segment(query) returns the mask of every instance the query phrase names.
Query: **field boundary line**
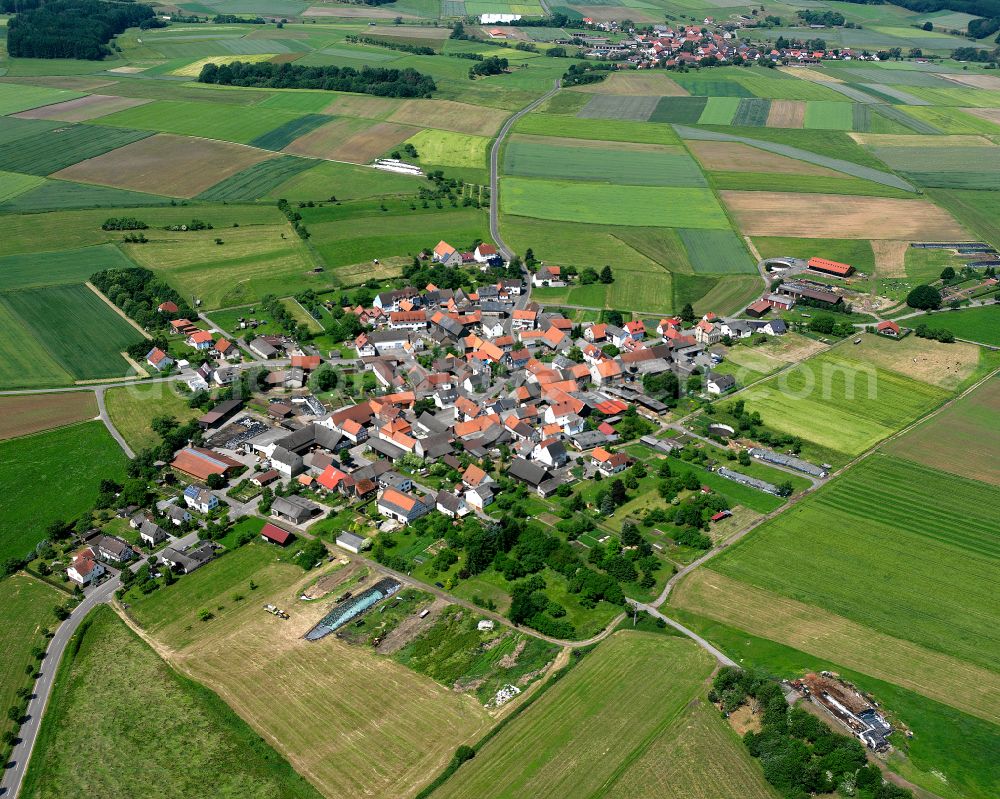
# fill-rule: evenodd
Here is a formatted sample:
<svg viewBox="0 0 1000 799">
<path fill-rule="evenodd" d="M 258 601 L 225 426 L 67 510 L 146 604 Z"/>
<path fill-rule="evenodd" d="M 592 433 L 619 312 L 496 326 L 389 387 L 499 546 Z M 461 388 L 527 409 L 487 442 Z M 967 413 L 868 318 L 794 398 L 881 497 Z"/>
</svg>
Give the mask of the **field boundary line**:
<svg viewBox="0 0 1000 799">
<path fill-rule="evenodd" d="M 151 340 L 152 336 L 148 333 L 136 322 L 132 319 L 121 309 L 116 305 L 93 284 L 88 280 L 83 284 L 95 294 L 115 312 L 147 340 Z"/>
</svg>

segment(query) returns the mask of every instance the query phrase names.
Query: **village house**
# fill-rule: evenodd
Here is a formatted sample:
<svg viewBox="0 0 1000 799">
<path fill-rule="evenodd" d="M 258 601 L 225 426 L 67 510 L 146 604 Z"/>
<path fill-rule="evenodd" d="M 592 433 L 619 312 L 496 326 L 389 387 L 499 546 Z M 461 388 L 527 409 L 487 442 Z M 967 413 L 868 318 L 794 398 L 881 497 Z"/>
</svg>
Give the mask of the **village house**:
<svg viewBox="0 0 1000 799">
<path fill-rule="evenodd" d="M 218 499 L 211 491 L 204 487 L 195 484 L 191 484 L 185 488 L 183 494 L 186 505 L 202 513 L 208 513 L 217 507 L 219 503 Z"/>
<path fill-rule="evenodd" d="M 76 553 L 66 572 L 70 580 L 82 587 L 90 585 L 102 577 L 106 571 L 104 565 L 99 562 L 93 549 L 89 547 Z"/>
<path fill-rule="evenodd" d="M 557 266 L 543 266 L 536 271 L 532 276 L 532 285 L 536 287 L 561 287 L 567 285 L 561 274 L 561 268 Z"/>
<path fill-rule="evenodd" d="M 174 360 L 159 348 L 153 348 L 146 356 L 146 362 L 158 371 L 162 371 L 168 368 L 174 364 Z"/>
<path fill-rule="evenodd" d="M 430 511 L 430 506 L 413 494 L 404 493 L 393 488 L 385 488 L 377 500 L 377 509 L 382 516 L 392 519 L 404 525 L 424 515 Z"/>
<path fill-rule="evenodd" d="M 705 384 L 706 390 L 709 394 L 719 395 L 735 389 L 736 381 L 735 376 L 727 374 L 711 373 L 706 376 Z"/>
<path fill-rule="evenodd" d="M 203 351 L 211 349 L 214 339 L 213 335 L 209 331 L 197 330 L 186 336 L 185 343 L 199 351 Z"/>
</svg>

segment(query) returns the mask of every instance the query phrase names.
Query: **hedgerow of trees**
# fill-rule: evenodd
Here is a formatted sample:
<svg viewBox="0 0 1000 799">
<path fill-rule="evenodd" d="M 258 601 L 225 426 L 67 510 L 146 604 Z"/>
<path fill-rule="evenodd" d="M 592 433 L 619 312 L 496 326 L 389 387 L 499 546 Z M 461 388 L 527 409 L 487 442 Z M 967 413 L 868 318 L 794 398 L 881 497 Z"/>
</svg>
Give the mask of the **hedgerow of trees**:
<svg viewBox="0 0 1000 799">
<path fill-rule="evenodd" d="M 108 45 L 112 38 L 130 27 L 151 26 L 156 18 L 151 6 L 134 3 L 108 3 L 95 0 L 54 0 L 25 9 L 33 0 L 26 3 L 16 0 L 3 0 L 3 10 L 19 12 L 7 23 L 7 50 L 11 56 L 26 58 L 67 58 L 89 60 L 99 60 L 111 54 L 112 50 Z"/>
<path fill-rule="evenodd" d="M 195 313 L 174 289 L 156 277 L 152 271 L 139 267 L 132 267 L 123 269 L 108 269 L 93 274 L 90 280 L 99 290 L 141 326 L 150 330 L 161 330 L 167 328 L 170 320 L 191 317 Z M 171 301 L 177 305 L 178 311 L 174 313 L 160 313 L 156 308 L 165 301 Z"/>
<path fill-rule="evenodd" d="M 433 79 L 411 68 L 398 69 L 363 67 L 360 71 L 350 67 L 322 66 L 304 66 L 292 64 L 250 63 L 236 61 L 229 64 L 218 65 L 210 63 L 203 67 L 198 80 L 204 83 L 263 88 L 291 88 L 342 91 L 389 97 L 428 97 L 437 89 Z"/>
</svg>

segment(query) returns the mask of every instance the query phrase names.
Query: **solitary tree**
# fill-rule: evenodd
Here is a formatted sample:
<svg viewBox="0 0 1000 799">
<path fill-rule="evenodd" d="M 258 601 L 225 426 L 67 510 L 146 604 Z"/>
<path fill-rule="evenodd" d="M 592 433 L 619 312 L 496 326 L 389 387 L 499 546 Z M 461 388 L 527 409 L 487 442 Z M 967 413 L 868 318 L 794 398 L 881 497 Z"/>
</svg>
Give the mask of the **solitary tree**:
<svg viewBox="0 0 1000 799">
<path fill-rule="evenodd" d="M 929 285 L 920 285 L 911 290 L 907 296 L 906 302 L 909 307 L 925 310 L 938 309 L 941 305 L 941 294 L 937 289 Z"/>
<path fill-rule="evenodd" d="M 611 267 L 609 265 L 605 265 L 601 271 L 599 277 L 600 282 L 603 284 L 608 284 L 612 283 L 614 279 Z"/>
<path fill-rule="evenodd" d="M 696 319 L 695 314 L 691 303 L 687 303 L 682 308 L 680 316 L 683 321 L 690 324 Z"/>
<path fill-rule="evenodd" d="M 947 265 L 942 271 L 940 275 L 941 279 L 946 282 L 951 280 L 955 278 L 956 273 L 953 267 Z"/>
</svg>

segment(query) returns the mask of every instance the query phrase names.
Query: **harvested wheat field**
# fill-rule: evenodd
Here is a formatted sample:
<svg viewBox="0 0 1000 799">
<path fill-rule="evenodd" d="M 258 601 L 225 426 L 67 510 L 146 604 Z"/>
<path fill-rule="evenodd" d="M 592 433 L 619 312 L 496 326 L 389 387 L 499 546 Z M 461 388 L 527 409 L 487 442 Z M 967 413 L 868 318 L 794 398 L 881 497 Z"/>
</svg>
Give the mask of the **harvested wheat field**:
<svg viewBox="0 0 1000 799">
<path fill-rule="evenodd" d="M 151 102 L 150 99 L 122 97 L 95 94 L 19 113 L 12 116 L 28 119 L 48 119 L 66 122 L 82 122 Z"/>
<path fill-rule="evenodd" d="M 857 143 L 863 146 L 880 147 L 979 147 L 994 147 L 994 143 L 984 136 L 971 134 L 945 135 L 925 135 L 879 134 L 848 132 L 849 136 Z"/>
<path fill-rule="evenodd" d="M 852 359 L 895 372 L 916 380 L 950 390 L 955 390 L 975 372 L 979 362 L 979 346 L 961 342 L 946 344 L 927 339 L 920 339 L 912 335 L 898 341 L 871 334 L 862 335 L 862 342 L 848 350 L 841 348 L 841 352 Z"/>
<path fill-rule="evenodd" d="M 38 395 L 13 395 L 0 398 L 0 440 L 18 437 L 95 418 L 98 413 L 95 395 L 90 390 L 64 393 L 50 393 Z"/>
<path fill-rule="evenodd" d="M 1000 125 L 1000 108 L 963 108 L 962 111 L 973 115 L 990 122 Z"/>
<path fill-rule="evenodd" d="M 970 235 L 945 211 L 924 200 L 907 200 L 841 195 L 812 194 L 808 195 L 784 192 L 758 192 L 720 191 L 720 196 L 745 234 L 752 236 L 779 236 L 809 238 L 852 239 L 880 239 L 889 231 L 900 239 L 925 240 L 960 238 L 965 241 Z"/>
<path fill-rule="evenodd" d="M 572 91 L 588 93 L 629 95 L 640 96 L 688 96 L 688 92 L 681 86 L 661 72 L 655 71 L 623 71 L 612 74 L 605 80 L 601 82 L 572 87 Z"/>
<path fill-rule="evenodd" d="M 371 123 L 362 119 L 352 119 L 344 117 L 335 119 L 297 138 L 282 149 L 285 153 L 327 159 L 336 158 L 333 154 L 336 149 L 344 144 L 354 135 L 368 129 Z"/>
<path fill-rule="evenodd" d="M 336 160 L 362 164 L 370 162 L 417 133 L 418 131 L 412 127 L 385 122 L 376 124 L 351 136 L 332 152 L 331 157 Z"/>
<path fill-rule="evenodd" d="M 389 117 L 389 121 L 396 123 L 414 125 L 424 128 L 432 128 L 476 135 L 491 136 L 496 133 L 510 114 L 506 111 L 444 100 L 410 100 L 403 103 L 401 107 Z"/>
<path fill-rule="evenodd" d="M 410 797 L 440 772 L 459 745 L 472 742 L 486 732 L 491 718 L 473 696 L 457 693 L 388 658 L 377 656 L 368 648 L 342 642 L 333 635 L 312 643 L 302 637 L 333 605 L 327 599 L 305 604 L 294 599 L 316 578 L 281 562 L 250 572 L 259 588 L 252 602 L 232 603 L 230 593 L 247 585 L 240 559 L 255 559 L 260 551 L 241 552 L 228 564 L 214 564 L 191 587 L 203 595 L 193 603 L 183 599 L 185 610 L 171 610 L 168 596 L 157 611 L 168 624 L 148 623 L 146 636 L 170 663 L 215 691 L 325 796 L 353 799 L 365 797 Z M 196 621 L 193 630 L 188 621 L 202 604 L 209 607 L 224 606 L 209 623 Z M 292 613 L 289 620 L 280 620 L 259 610 L 263 602 L 272 602 Z M 170 620 L 179 614 L 185 617 L 181 624 Z"/>
<path fill-rule="evenodd" d="M 322 113 L 352 118 L 363 118 L 381 120 L 386 118 L 400 107 L 400 101 L 392 99 L 362 95 L 345 94 L 337 96 L 329 105 L 322 109 Z"/>
<path fill-rule="evenodd" d="M 157 134 L 99 156 L 83 161 L 53 174 L 54 178 L 148 192 L 152 187 L 157 193 L 168 196 L 187 198 L 193 197 L 224 179 L 248 167 L 275 156 L 271 153 L 234 143 L 169 134 Z"/>
<path fill-rule="evenodd" d="M 819 83 L 845 83 L 842 79 L 830 75 L 819 70 L 807 69 L 803 69 L 800 67 L 777 66 L 778 71 L 795 76 L 795 77 Z"/>
<path fill-rule="evenodd" d="M 952 73 L 941 73 L 940 77 L 944 78 L 965 86 L 988 90 L 1000 90 L 1000 77 L 991 75 Z"/>
<path fill-rule="evenodd" d="M 889 240 L 871 240 L 871 246 L 874 254 L 876 271 L 880 278 L 906 278 L 904 263 L 905 255 L 909 247 L 909 243 L 905 241 Z"/>
<path fill-rule="evenodd" d="M 806 105 L 805 101 L 785 100 L 772 100 L 766 124 L 767 127 L 788 128 L 803 128 Z"/>
<path fill-rule="evenodd" d="M 735 172 L 772 173 L 821 176 L 835 178 L 845 177 L 842 173 L 784 156 L 772 153 L 738 142 L 693 141 L 687 141 L 688 148 L 707 171 Z"/>
<path fill-rule="evenodd" d="M 686 577 L 672 593 L 670 604 L 733 626 L 749 633 L 767 638 L 900 686 L 994 723 L 1000 722 L 1000 676 L 977 666 L 890 636 L 824 610 L 736 580 L 708 569 L 698 569 Z"/>
</svg>

